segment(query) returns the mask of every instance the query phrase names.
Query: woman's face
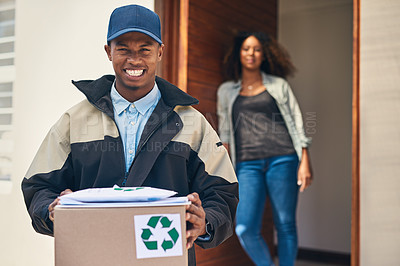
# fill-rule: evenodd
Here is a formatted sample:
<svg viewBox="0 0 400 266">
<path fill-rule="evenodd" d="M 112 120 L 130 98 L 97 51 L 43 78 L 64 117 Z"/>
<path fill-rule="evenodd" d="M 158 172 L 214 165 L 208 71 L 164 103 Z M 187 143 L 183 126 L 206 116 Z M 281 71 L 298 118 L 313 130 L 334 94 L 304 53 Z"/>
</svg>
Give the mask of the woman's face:
<svg viewBox="0 0 400 266">
<path fill-rule="evenodd" d="M 264 58 L 262 48 L 262 46 L 260 42 L 257 38 L 253 36 L 249 36 L 243 43 L 241 48 L 240 55 L 240 60 L 242 67 L 242 69 L 253 70 L 259 70 Z"/>
</svg>

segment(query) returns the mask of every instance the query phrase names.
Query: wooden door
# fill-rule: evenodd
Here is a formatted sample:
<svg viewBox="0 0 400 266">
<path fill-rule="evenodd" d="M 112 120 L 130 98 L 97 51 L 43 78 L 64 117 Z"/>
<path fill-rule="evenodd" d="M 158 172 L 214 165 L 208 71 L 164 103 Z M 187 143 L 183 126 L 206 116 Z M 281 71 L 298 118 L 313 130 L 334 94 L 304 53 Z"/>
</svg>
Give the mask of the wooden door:
<svg viewBox="0 0 400 266">
<path fill-rule="evenodd" d="M 218 123 L 216 113 L 216 95 L 218 87 L 224 80 L 222 66 L 223 58 L 232 42 L 234 34 L 239 31 L 263 31 L 276 36 L 277 28 L 277 0 L 200 0 L 155 0 L 155 11 L 161 16 L 163 40 L 166 46 L 163 61 L 158 70 L 158 74 L 199 100 L 199 105 L 195 106 L 207 119 L 216 130 Z M 241 247 L 235 235 L 215 249 L 204 250 L 196 246 L 197 265 L 251 265 L 251 262 Z M 263 234 L 273 254 L 274 249 L 273 240 L 273 225 L 270 206 L 267 202 L 264 215 Z"/>
</svg>

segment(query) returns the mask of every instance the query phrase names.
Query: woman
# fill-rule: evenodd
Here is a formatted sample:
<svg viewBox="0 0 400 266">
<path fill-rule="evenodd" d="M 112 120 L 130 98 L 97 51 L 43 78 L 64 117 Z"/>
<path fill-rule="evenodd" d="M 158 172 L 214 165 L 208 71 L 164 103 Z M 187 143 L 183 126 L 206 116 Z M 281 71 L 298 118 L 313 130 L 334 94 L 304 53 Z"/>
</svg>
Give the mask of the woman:
<svg viewBox="0 0 400 266">
<path fill-rule="evenodd" d="M 297 101 L 290 87 L 285 78 L 294 72 L 294 68 L 287 53 L 272 37 L 262 33 L 250 33 L 242 32 L 235 38 L 234 45 L 225 60 L 227 76 L 231 80 L 224 83 L 218 88 L 218 105 L 219 129 L 220 137 L 224 145 L 230 152 L 232 160 L 235 164 L 239 183 L 239 204 L 237 210 L 236 226 L 235 230 L 242 246 L 256 265 L 274 265 L 266 243 L 261 235 L 261 229 L 263 213 L 266 197 L 270 198 L 278 241 L 278 253 L 280 265 L 294 265 L 297 253 L 296 207 L 299 190 L 304 191 L 312 182 L 312 172 L 307 148 L 312 141 L 305 136 L 302 117 Z"/>
</svg>

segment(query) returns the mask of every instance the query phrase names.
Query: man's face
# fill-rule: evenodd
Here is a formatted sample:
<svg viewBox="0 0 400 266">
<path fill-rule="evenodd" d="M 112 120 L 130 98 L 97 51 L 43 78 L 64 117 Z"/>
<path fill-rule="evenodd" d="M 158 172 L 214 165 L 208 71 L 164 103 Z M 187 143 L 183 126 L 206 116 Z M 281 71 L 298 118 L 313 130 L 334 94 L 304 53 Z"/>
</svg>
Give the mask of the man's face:
<svg viewBox="0 0 400 266">
<path fill-rule="evenodd" d="M 116 38 L 111 41 L 110 45 L 104 45 L 109 59 L 112 62 L 116 77 L 116 87 L 118 91 L 140 90 L 149 91 L 153 88 L 155 79 L 155 72 L 157 64 L 161 59 L 162 57 L 164 45 L 160 45 L 152 38 L 145 34 L 137 32 L 129 32 Z"/>
</svg>

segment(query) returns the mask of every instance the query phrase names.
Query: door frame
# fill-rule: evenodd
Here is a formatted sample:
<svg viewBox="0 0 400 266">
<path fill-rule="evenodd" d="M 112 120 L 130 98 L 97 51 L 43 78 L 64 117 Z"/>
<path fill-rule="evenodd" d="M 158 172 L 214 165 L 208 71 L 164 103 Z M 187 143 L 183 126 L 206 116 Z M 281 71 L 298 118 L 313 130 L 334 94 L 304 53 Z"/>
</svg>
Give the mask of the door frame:
<svg viewBox="0 0 400 266">
<path fill-rule="evenodd" d="M 164 59 L 160 65 L 158 71 L 163 77 L 183 90 L 187 92 L 187 84 L 188 78 L 187 73 L 188 51 L 188 28 L 189 6 L 189 0 L 154 0 L 155 6 L 155 10 L 159 15 L 163 25 L 162 31 L 163 39 L 168 47 L 164 54 Z M 351 231 L 351 266 L 360 266 L 360 101 L 359 97 L 360 85 L 360 4 L 361 0 L 353 0 L 353 60 L 352 123 L 352 174 Z M 176 31 L 177 27 L 180 31 Z"/>
<path fill-rule="evenodd" d="M 164 58 L 158 66 L 157 70 L 157 74 L 161 76 L 172 84 L 176 84 L 178 88 L 179 88 L 187 93 L 188 67 L 188 31 L 189 9 L 189 0 L 154 0 L 154 10 L 159 16 L 163 26 L 161 30 L 163 41 L 166 44 L 166 48 L 164 52 Z"/>
<path fill-rule="evenodd" d="M 352 210 L 351 233 L 351 266 L 360 266 L 360 92 L 360 18 L 360 0 L 353 0 L 353 88 L 352 111 Z"/>
</svg>

